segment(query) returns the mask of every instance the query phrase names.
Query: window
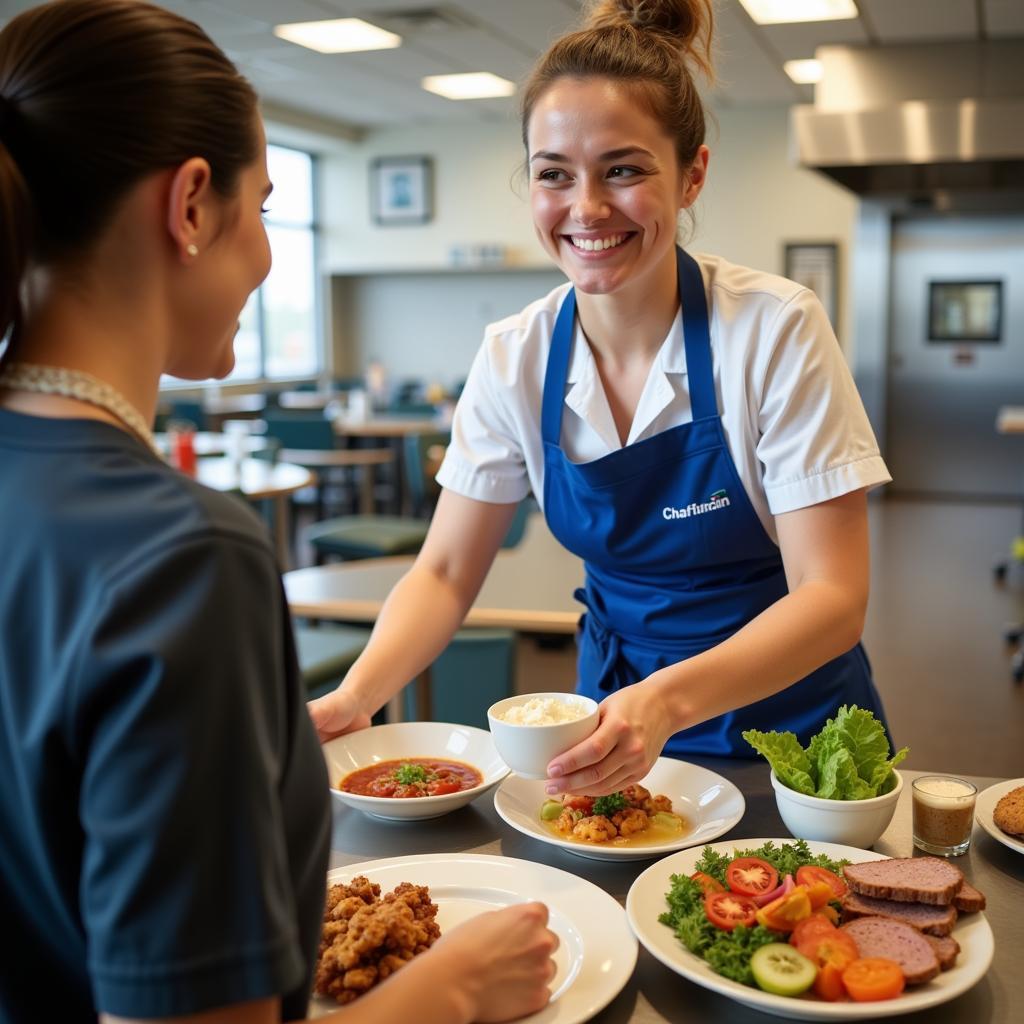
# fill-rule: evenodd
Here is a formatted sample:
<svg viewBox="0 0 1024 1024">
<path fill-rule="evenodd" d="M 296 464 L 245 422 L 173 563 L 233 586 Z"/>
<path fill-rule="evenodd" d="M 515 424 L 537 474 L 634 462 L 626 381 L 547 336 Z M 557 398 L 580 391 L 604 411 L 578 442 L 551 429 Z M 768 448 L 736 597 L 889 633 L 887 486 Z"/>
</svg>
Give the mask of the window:
<svg viewBox="0 0 1024 1024">
<path fill-rule="evenodd" d="M 275 188 L 268 200 L 265 222 L 273 256 L 272 270 L 261 286 L 251 295 L 239 318 L 240 326 L 234 340 L 235 366 L 227 381 L 238 383 L 267 379 L 285 379 L 316 376 L 321 368 L 321 343 L 318 311 L 320 298 L 316 259 L 315 170 L 312 154 L 276 145 L 268 145 L 267 157 L 269 174 Z M 164 375 L 161 386 L 182 386 L 185 382 Z"/>
<path fill-rule="evenodd" d="M 277 379 L 317 375 L 321 364 L 320 334 L 317 314 L 319 298 L 316 265 L 316 233 L 314 191 L 314 161 L 309 153 L 269 144 L 267 156 L 270 178 L 274 185 L 265 220 L 273 256 L 273 266 L 265 282 L 250 298 L 240 318 L 241 324 L 235 343 L 236 365 L 228 380 Z"/>
</svg>

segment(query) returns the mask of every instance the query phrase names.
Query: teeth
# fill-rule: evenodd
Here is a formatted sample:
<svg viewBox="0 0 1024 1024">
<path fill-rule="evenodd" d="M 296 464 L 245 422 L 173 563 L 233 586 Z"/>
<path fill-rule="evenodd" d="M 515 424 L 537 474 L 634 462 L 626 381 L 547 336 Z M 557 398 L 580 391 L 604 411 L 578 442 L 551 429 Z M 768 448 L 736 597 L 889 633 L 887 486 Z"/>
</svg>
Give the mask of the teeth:
<svg viewBox="0 0 1024 1024">
<path fill-rule="evenodd" d="M 617 234 L 601 239 L 581 238 L 574 236 L 570 236 L 574 246 L 585 251 L 599 251 L 615 247 L 621 244 L 628 237 L 624 234 Z"/>
</svg>

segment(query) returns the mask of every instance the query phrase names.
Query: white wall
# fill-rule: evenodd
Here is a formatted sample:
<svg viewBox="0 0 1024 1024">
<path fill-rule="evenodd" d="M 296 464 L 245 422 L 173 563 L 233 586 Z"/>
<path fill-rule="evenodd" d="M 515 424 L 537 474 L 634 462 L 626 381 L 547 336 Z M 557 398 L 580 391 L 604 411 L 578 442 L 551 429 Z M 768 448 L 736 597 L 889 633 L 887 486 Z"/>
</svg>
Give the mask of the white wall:
<svg viewBox="0 0 1024 1024">
<path fill-rule="evenodd" d="M 347 368 L 376 348 L 394 358 L 397 337 L 418 338 L 417 355 L 409 361 L 421 374 L 432 358 L 437 365 L 427 375 L 446 380 L 457 374 L 446 355 L 454 344 L 460 362 L 479 340 L 452 336 L 451 310 L 463 294 L 478 312 L 487 305 L 480 297 L 490 279 L 504 297 L 517 293 L 520 286 L 504 282 L 499 290 L 494 270 L 472 281 L 466 274 L 433 277 L 429 290 L 405 280 L 401 272 L 441 270 L 448 265 L 451 247 L 470 244 L 498 244 L 506 247 L 509 263 L 518 267 L 551 267 L 534 236 L 526 198 L 526 182 L 517 172 L 523 157 L 518 124 L 507 121 L 470 126 L 433 124 L 378 130 L 359 142 L 342 144 L 323 159 L 321 208 L 324 231 L 324 263 L 329 274 L 363 274 L 390 271 L 386 281 L 372 281 L 373 300 L 352 293 L 359 280 L 335 289 L 336 364 Z M 781 274 L 784 242 L 835 241 L 840 245 L 840 339 L 846 344 L 852 321 L 847 285 L 857 200 L 838 186 L 789 163 L 788 108 L 771 106 L 721 110 L 711 131 L 712 162 L 709 182 L 696 211 L 697 231 L 688 244 L 695 249 L 716 252 L 736 262 Z M 369 168 L 374 156 L 419 154 L 433 157 L 435 176 L 435 217 L 427 226 L 379 227 L 370 217 Z M 347 301 L 364 311 L 390 304 L 387 343 L 361 336 L 367 317 L 345 315 Z M 492 304 L 497 318 L 510 312 L 500 300 Z M 458 326 L 475 329 L 479 315 L 463 319 Z M 403 330 L 400 311 L 405 308 L 408 322 Z M 400 377 L 406 369 L 393 366 L 392 372 Z"/>
</svg>

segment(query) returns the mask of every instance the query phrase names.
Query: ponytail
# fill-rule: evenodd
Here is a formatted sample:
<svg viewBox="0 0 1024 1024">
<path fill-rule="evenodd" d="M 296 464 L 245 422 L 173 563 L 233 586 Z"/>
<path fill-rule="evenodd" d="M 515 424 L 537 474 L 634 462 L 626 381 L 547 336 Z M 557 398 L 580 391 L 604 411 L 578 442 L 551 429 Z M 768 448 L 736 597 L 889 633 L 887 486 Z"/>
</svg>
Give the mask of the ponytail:
<svg viewBox="0 0 1024 1024">
<path fill-rule="evenodd" d="M 13 105 L 0 94 L 0 340 L 17 329 L 20 318 L 20 289 L 29 259 L 31 222 L 31 197 L 25 181 L 7 144 L 7 140 L 14 131 L 14 121 L 17 115 Z"/>
</svg>

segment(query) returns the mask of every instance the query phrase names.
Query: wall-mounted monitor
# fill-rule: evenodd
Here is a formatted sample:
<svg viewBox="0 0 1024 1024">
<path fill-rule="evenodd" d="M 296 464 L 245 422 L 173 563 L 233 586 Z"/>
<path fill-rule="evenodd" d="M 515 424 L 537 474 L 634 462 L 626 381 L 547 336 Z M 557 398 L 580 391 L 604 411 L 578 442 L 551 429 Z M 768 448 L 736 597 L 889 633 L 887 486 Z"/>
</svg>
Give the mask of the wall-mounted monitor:
<svg viewBox="0 0 1024 1024">
<path fill-rule="evenodd" d="M 929 289 L 928 339 L 932 342 L 982 342 L 997 343 L 1002 340 L 1002 281 L 930 281 Z"/>
</svg>

